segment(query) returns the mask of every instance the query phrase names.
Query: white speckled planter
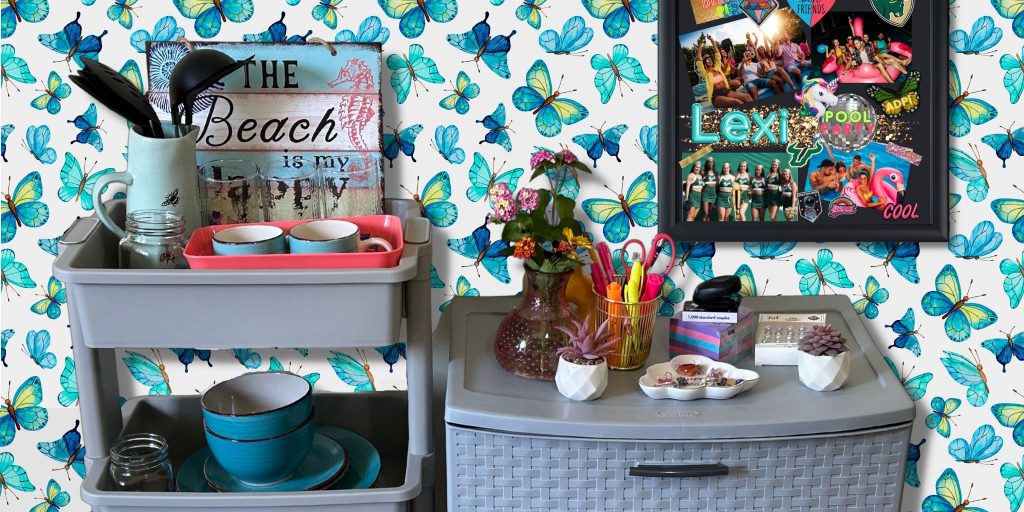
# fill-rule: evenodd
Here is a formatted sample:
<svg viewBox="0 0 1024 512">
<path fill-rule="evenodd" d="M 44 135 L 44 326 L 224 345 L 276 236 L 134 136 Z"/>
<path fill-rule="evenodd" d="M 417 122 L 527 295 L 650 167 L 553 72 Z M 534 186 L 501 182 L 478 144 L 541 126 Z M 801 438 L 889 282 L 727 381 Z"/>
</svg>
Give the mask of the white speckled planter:
<svg viewBox="0 0 1024 512">
<path fill-rule="evenodd" d="M 559 357 L 555 380 L 559 392 L 564 396 L 570 399 L 580 401 L 592 400 L 601 396 L 607 387 L 608 379 L 608 367 L 605 360 L 596 365 L 581 365 L 567 361 L 563 358 Z"/>
<path fill-rule="evenodd" d="M 809 388 L 816 391 L 832 391 L 840 388 L 847 379 L 850 371 L 849 352 L 844 352 L 836 356 L 815 356 L 798 350 L 798 370 L 800 382 Z"/>
</svg>

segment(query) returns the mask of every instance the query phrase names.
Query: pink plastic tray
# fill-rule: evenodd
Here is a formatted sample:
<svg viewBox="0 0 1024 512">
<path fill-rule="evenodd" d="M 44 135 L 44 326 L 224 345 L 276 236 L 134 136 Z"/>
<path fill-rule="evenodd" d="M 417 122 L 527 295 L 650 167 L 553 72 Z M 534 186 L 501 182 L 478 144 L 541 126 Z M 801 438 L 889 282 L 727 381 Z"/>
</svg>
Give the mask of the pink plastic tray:
<svg viewBox="0 0 1024 512">
<path fill-rule="evenodd" d="M 336 253 L 308 254 L 228 255 L 215 255 L 212 246 L 212 238 L 217 231 L 241 225 L 242 224 L 209 226 L 198 229 L 194 231 L 185 249 L 184 253 L 191 269 L 231 269 L 236 270 L 247 269 L 338 269 L 385 268 L 397 266 L 404 248 L 404 240 L 400 218 L 392 215 L 369 215 L 341 218 L 359 226 L 360 234 L 383 238 L 392 244 L 393 250 L 384 252 Z M 287 234 L 291 227 L 306 221 L 281 221 L 275 222 L 255 223 L 280 227 Z"/>
</svg>

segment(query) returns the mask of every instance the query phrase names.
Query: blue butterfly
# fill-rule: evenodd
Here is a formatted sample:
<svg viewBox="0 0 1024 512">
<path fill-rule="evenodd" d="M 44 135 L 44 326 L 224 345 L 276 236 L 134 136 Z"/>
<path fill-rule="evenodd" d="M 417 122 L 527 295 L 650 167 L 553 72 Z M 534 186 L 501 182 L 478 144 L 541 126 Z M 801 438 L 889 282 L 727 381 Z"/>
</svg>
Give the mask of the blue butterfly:
<svg viewBox="0 0 1024 512">
<path fill-rule="evenodd" d="M 920 253 L 920 245 L 916 242 L 860 242 L 856 245 L 864 252 L 876 258 L 882 259 L 883 263 L 874 267 L 881 266 L 885 270 L 887 277 L 890 264 L 902 277 L 914 284 L 920 282 L 917 266 L 917 259 Z"/>
<path fill-rule="evenodd" d="M 51 341 L 49 332 L 46 330 L 35 331 L 31 330 L 27 333 L 25 344 L 22 349 L 30 359 L 43 369 L 51 369 L 55 367 L 57 362 L 55 354 L 49 350 Z"/>
<path fill-rule="evenodd" d="M 887 289 L 881 287 L 877 279 L 873 276 L 869 276 L 860 299 L 853 302 L 853 308 L 858 314 L 862 314 L 869 319 L 874 319 L 879 315 L 878 306 L 888 300 L 890 294 Z"/>
<path fill-rule="evenodd" d="M 936 495 L 930 495 L 922 502 L 922 512 L 986 512 L 983 508 L 968 506 L 970 502 L 969 495 L 966 500 L 963 498 L 959 482 L 955 472 L 951 468 L 947 468 L 940 476 L 936 483 Z"/>
<path fill-rule="evenodd" d="M 989 205 L 999 220 L 1005 223 L 1012 224 L 1012 233 L 1015 239 L 1019 242 L 1024 243 L 1024 200 L 1008 198 L 995 199 Z M 1012 185 L 1019 190 L 1023 190 L 1016 185 Z"/>
<path fill-rule="evenodd" d="M 619 155 L 621 138 L 627 129 L 627 125 L 623 124 L 619 124 L 606 131 L 601 127 L 592 127 L 597 132 L 578 135 L 573 137 L 572 141 L 583 148 L 587 154 L 594 162 L 595 169 L 599 160 L 606 151 L 608 155 L 616 157 L 617 162 L 621 162 Z"/>
<path fill-rule="evenodd" d="M 471 285 L 468 279 L 463 276 L 459 276 L 457 280 L 456 285 L 453 290 L 453 298 L 445 301 L 439 306 L 439 311 L 444 312 L 454 299 L 455 296 L 480 296 L 479 290 Z"/>
<path fill-rule="evenodd" d="M 601 103 L 608 103 L 617 85 L 621 96 L 623 95 L 622 89 L 623 85 L 633 91 L 627 82 L 642 84 L 649 83 L 650 79 L 644 74 L 640 61 L 633 57 L 628 56 L 628 46 L 621 44 L 616 44 L 613 48 L 611 54 L 606 55 L 596 54 L 591 59 L 591 67 L 597 71 L 594 78 L 594 83 L 601 96 Z"/>
<path fill-rule="evenodd" d="M 51 114 L 56 114 L 60 112 L 61 108 L 61 101 L 69 96 L 71 92 L 71 86 L 63 82 L 57 72 L 51 71 L 48 77 L 46 88 L 43 93 L 31 101 L 31 106 L 39 110 L 45 110 Z"/>
<path fill-rule="evenodd" d="M 16 332 L 12 329 L 3 329 L 0 333 L 0 363 L 2 363 L 3 367 L 8 367 L 8 364 L 6 363 L 7 345 L 13 337 Z"/>
<path fill-rule="evenodd" d="M 458 4 L 456 0 L 377 0 L 386 15 L 394 19 L 400 19 L 399 29 L 403 36 L 410 39 L 418 37 L 423 33 L 427 21 L 433 21 L 444 23 L 452 21 L 458 13 Z"/>
<path fill-rule="evenodd" d="M 442 289 L 445 287 L 445 283 L 440 277 L 434 264 L 431 264 L 431 289 Z"/>
<path fill-rule="evenodd" d="M 646 171 L 636 178 L 625 194 L 619 192 L 616 199 L 588 199 L 582 202 L 583 210 L 592 222 L 604 224 L 603 233 L 606 240 L 611 243 L 621 243 L 628 238 L 632 227 L 637 226 L 648 228 L 657 226 L 658 218 L 656 183 L 652 172 Z"/>
<path fill-rule="evenodd" d="M 558 194 L 576 201 L 579 193 L 579 183 L 571 169 L 564 168 L 550 169 L 545 172 L 545 176 L 554 184 Z"/>
<path fill-rule="evenodd" d="M 398 362 L 399 357 L 404 358 L 406 357 L 406 344 L 403 342 L 399 342 L 388 345 L 376 347 L 376 351 L 381 355 L 384 360 L 389 366 L 389 373 L 393 373 L 393 365 Z"/>
<path fill-rule="evenodd" d="M 473 56 L 472 60 L 476 65 L 479 72 L 479 63 L 482 59 L 484 64 L 500 77 L 507 79 L 511 76 L 507 62 L 507 55 L 511 47 L 510 38 L 517 32 L 514 30 L 506 36 L 502 35 L 491 36 L 491 26 L 487 21 L 490 13 L 486 11 L 484 19 L 473 26 L 471 30 L 462 34 L 451 34 L 446 38 L 451 45 Z"/>
<path fill-rule="evenodd" d="M 512 148 L 511 139 L 507 132 L 513 131 L 509 127 L 511 123 L 506 123 L 506 112 L 503 103 L 500 102 L 493 113 L 476 122 L 481 123 L 488 131 L 480 142 L 481 144 L 485 142 L 499 145 L 509 152 Z"/>
<path fill-rule="evenodd" d="M 26 137 L 23 145 L 32 155 L 36 160 L 43 164 L 53 164 L 56 160 L 56 152 L 52 147 L 48 147 L 50 139 L 50 130 L 48 126 L 44 125 L 38 126 L 28 126 L 26 133 Z"/>
<path fill-rule="evenodd" d="M 107 15 L 108 19 L 118 22 L 124 29 L 131 29 L 134 19 L 134 5 L 140 0 L 114 0 L 114 4 L 109 7 L 107 11 Z"/>
<path fill-rule="evenodd" d="M 905 478 L 904 480 L 907 485 L 914 487 L 920 487 L 920 478 L 918 472 L 918 464 L 921 457 L 921 446 L 927 441 L 923 438 L 919 444 L 910 443 L 908 449 L 907 463 L 905 467 Z"/>
<path fill-rule="evenodd" d="M 973 361 L 957 353 L 949 351 L 943 351 L 944 355 L 940 360 L 952 379 L 962 385 L 967 386 L 967 402 L 976 407 L 982 406 L 987 402 L 989 395 L 989 390 L 986 377 L 983 370 L 978 353 L 974 348 L 969 349 Z"/>
<path fill-rule="evenodd" d="M 125 357 L 121 358 L 134 378 L 141 384 L 149 387 L 149 395 L 171 395 L 171 389 L 165 367 L 158 353 L 154 350 L 154 355 L 157 359 L 157 362 L 144 355 L 131 351 L 127 351 Z"/>
<path fill-rule="evenodd" d="M 208 366 L 212 368 L 212 364 L 210 361 L 212 354 L 212 350 L 205 350 L 189 348 L 172 348 L 171 350 L 176 354 L 180 363 L 184 365 L 184 369 L 185 373 L 188 373 L 188 366 L 197 358 L 202 361 L 207 362 Z"/>
<path fill-rule="evenodd" d="M 97 109 L 94 103 L 90 103 L 90 105 L 84 113 L 67 122 L 72 123 L 80 132 L 71 143 L 83 143 L 92 145 L 98 151 L 103 151 L 103 146 L 102 139 L 100 133 L 102 131 L 101 124 L 103 123 L 98 123 Z"/>
<path fill-rule="evenodd" d="M 71 500 L 70 494 L 62 490 L 60 486 L 54 479 L 50 479 L 46 489 L 46 493 L 42 498 L 43 501 L 31 508 L 29 512 L 58 512 L 63 507 L 67 506 Z"/>
<path fill-rule="evenodd" d="M 48 420 L 48 411 L 43 407 L 39 405 L 42 400 L 42 388 L 39 377 L 31 376 L 18 387 L 13 396 L 6 397 L 0 410 L 0 447 L 10 445 L 19 430 L 36 431 L 44 427 Z M 8 394 L 10 385 L 8 382 Z"/>
<path fill-rule="evenodd" d="M 0 481 L 4 481 L 4 485 L 0 487 L 0 494 L 5 495 L 5 502 L 8 495 L 14 495 L 14 491 L 25 492 L 30 492 L 36 489 L 29 479 L 25 470 L 22 466 L 14 464 L 14 456 L 9 452 L 0 453 Z"/>
<path fill-rule="evenodd" d="M 252 369 L 258 369 L 262 364 L 262 357 L 259 353 L 247 348 L 231 349 L 231 351 L 238 362 L 247 368 Z"/>
<path fill-rule="evenodd" d="M 444 78 L 438 71 L 434 60 L 425 56 L 423 46 L 413 43 L 409 48 L 409 53 L 404 55 L 393 54 L 388 56 L 386 62 L 387 66 L 392 72 L 390 79 L 391 86 L 395 90 L 398 103 L 404 103 L 411 89 L 418 96 L 417 84 L 421 82 L 438 84 L 444 82 Z"/>
<path fill-rule="evenodd" d="M 1006 481 L 1003 488 L 1004 494 L 1009 502 L 1011 512 L 1016 512 L 1024 501 L 1024 456 L 1021 462 L 1015 465 L 1010 462 L 1003 463 L 1000 467 L 1000 474 Z"/>
<path fill-rule="evenodd" d="M 287 28 L 284 22 L 285 13 L 283 11 L 279 20 L 270 25 L 266 31 L 255 34 L 247 34 L 243 35 L 243 40 L 249 42 L 260 42 L 297 43 L 306 42 L 307 38 L 312 34 L 312 30 L 307 31 L 305 35 L 297 35 L 287 36 Z"/>
<path fill-rule="evenodd" d="M 819 295 L 822 287 L 831 289 L 830 285 L 842 288 L 853 288 L 854 284 L 848 277 L 845 267 L 841 264 L 833 260 L 834 256 L 832 251 L 828 249 L 819 249 L 816 259 L 808 260 L 802 258 L 796 262 L 796 270 L 801 276 L 799 287 L 803 295 Z"/>
<path fill-rule="evenodd" d="M 146 49 L 146 42 L 165 42 L 176 41 L 186 35 L 184 29 L 178 26 L 176 20 L 173 16 L 164 16 L 157 21 L 151 33 L 144 29 L 133 32 L 130 37 L 131 44 L 139 53 L 145 53 Z"/>
<path fill-rule="evenodd" d="M 648 23 L 658 21 L 658 0 L 633 0 L 629 1 L 617 0 L 583 0 L 583 5 L 593 17 L 604 20 L 603 27 L 605 34 L 612 38 L 621 38 L 627 34 L 631 23 L 636 21 Z"/>
<path fill-rule="evenodd" d="M 535 123 L 538 131 L 542 136 L 553 137 L 561 132 L 563 124 L 572 125 L 588 117 L 589 111 L 581 104 L 575 101 L 561 97 L 565 93 L 573 91 L 559 91 L 553 87 L 547 65 L 543 60 L 537 60 L 526 73 L 526 85 L 518 87 L 513 93 L 512 102 L 518 110 L 532 113 L 535 117 Z"/>
<path fill-rule="evenodd" d="M 960 29 L 953 31 L 950 35 L 950 46 L 958 53 L 970 55 L 985 55 L 990 54 L 989 50 L 999 43 L 1002 38 L 1002 30 L 996 26 L 992 17 L 984 16 L 976 20 L 972 27 L 970 34 Z"/>
<path fill-rule="evenodd" d="M 41 300 L 34 303 L 30 308 L 31 311 L 40 315 L 45 315 L 52 319 L 58 319 L 61 313 L 61 306 L 67 302 L 67 291 L 59 280 L 51 275 L 48 282 L 46 292 Z"/>
<path fill-rule="evenodd" d="M 789 259 L 788 253 L 798 245 L 794 242 L 760 242 L 752 243 L 748 242 L 743 244 L 743 248 L 751 257 L 762 260 L 777 260 L 784 261 Z"/>
<path fill-rule="evenodd" d="M 39 42 L 45 47 L 65 56 L 64 60 L 70 68 L 70 61 L 74 60 L 80 67 L 84 67 L 83 58 L 96 60 L 102 48 L 102 37 L 108 33 L 105 29 L 99 36 L 89 35 L 82 38 L 82 25 L 78 22 L 82 13 L 78 12 L 75 19 L 66 25 L 62 31 L 51 34 L 43 34 L 38 37 Z"/>
<path fill-rule="evenodd" d="M 338 6 L 343 0 L 319 0 L 312 9 L 311 15 L 314 20 L 321 21 L 330 29 L 336 29 L 338 18 Z"/>
<path fill-rule="evenodd" d="M 0 203 L 0 223 L 2 223 L 2 235 L 0 235 L 0 241 L 7 243 L 15 237 L 18 227 L 39 227 L 45 224 L 49 218 L 49 207 L 39 200 L 43 194 L 41 177 L 38 171 L 33 171 L 20 180 L 14 189 L 13 194 L 8 187 L 8 192 Z"/>
<path fill-rule="evenodd" d="M 48 0 L 17 0 L 13 1 L 5 2 L 0 15 L 0 21 L 2 21 L 2 30 L 0 33 L 5 39 L 11 36 L 15 31 L 19 22 L 28 22 L 35 23 L 43 21 L 49 15 L 49 7 Z"/>
<path fill-rule="evenodd" d="M 53 256 L 57 256 L 61 236 L 56 236 L 58 237 L 44 239 L 40 239 L 36 242 L 40 248 L 47 253 Z"/>
<path fill-rule="evenodd" d="M 361 22 L 356 32 L 347 29 L 339 31 L 335 37 L 335 42 L 374 43 L 386 43 L 390 36 L 390 32 L 388 28 L 382 26 L 381 18 L 375 16 L 369 16 Z"/>
<path fill-rule="evenodd" d="M 0 136 L 2 136 L 2 142 L 0 146 L 0 158 L 2 158 L 3 162 L 9 162 L 6 158 L 7 139 L 13 132 L 16 127 L 12 124 L 4 124 L 2 127 L 2 131 L 0 131 Z"/>
<path fill-rule="evenodd" d="M 998 320 L 995 312 L 983 305 L 968 302 L 970 297 L 961 293 L 960 282 L 955 268 L 947 263 L 936 277 L 936 290 L 926 293 L 922 299 L 922 306 L 925 313 L 931 316 L 941 316 L 945 321 L 945 330 L 948 337 L 955 342 L 961 342 L 967 340 L 971 333 L 971 329 L 980 329 L 990 326 Z"/>
<path fill-rule="evenodd" d="M 582 50 L 592 41 L 594 33 L 592 29 L 586 26 L 584 19 L 580 16 L 574 16 L 565 21 L 560 34 L 554 30 L 545 30 L 539 36 L 539 45 L 549 53 L 560 55 L 583 55 Z"/>
<path fill-rule="evenodd" d="M 1006 373 L 1006 367 L 1015 357 L 1020 361 L 1024 361 L 1024 333 L 1019 333 L 1015 335 L 1011 333 L 1003 333 L 1005 337 L 990 339 L 982 342 L 982 347 L 993 353 L 998 361 L 1002 366 L 1003 373 Z"/>
<path fill-rule="evenodd" d="M 636 144 L 639 149 L 654 163 L 658 163 L 658 125 L 640 126 L 639 135 Z"/>
<path fill-rule="evenodd" d="M 453 85 L 452 93 L 446 96 L 440 100 L 439 106 L 447 110 L 454 110 L 458 113 L 463 115 L 469 112 L 470 105 L 469 101 L 479 96 L 480 92 L 480 88 L 478 84 L 473 83 L 464 71 L 459 71 L 456 81 Z"/>
<path fill-rule="evenodd" d="M 195 20 L 195 30 L 200 38 L 212 38 L 220 32 L 223 22 L 230 21 L 237 23 L 247 22 L 254 14 L 254 0 L 173 0 L 174 5 L 184 17 Z"/>
<path fill-rule="evenodd" d="M 474 260 L 471 265 L 475 267 L 479 277 L 479 267 L 481 263 L 487 271 L 496 279 L 505 284 L 511 283 L 507 262 L 508 257 L 506 253 L 509 248 L 509 244 L 501 239 L 491 242 L 491 232 L 485 223 L 484 225 L 475 229 L 469 236 L 457 239 L 453 238 L 448 239 L 447 244 L 451 250 L 462 256 Z"/>
<path fill-rule="evenodd" d="M 928 385 L 933 378 L 932 372 L 927 372 L 914 377 L 910 377 L 913 371 L 913 367 L 905 376 L 903 373 L 888 356 L 883 356 L 884 360 L 891 370 L 897 377 L 912 400 L 916 401 L 923 397 L 927 390 Z"/>
<path fill-rule="evenodd" d="M 415 148 L 415 140 L 424 127 L 420 124 L 415 124 L 404 129 L 387 127 L 392 133 L 383 133 L 383 156 L 389 160 L 389 167 L 393 167 L 394 160 L 397 159 L 400 151 L 411 158 L 413 162 L 417 162 L 414 156 Z"/>
<path fill-rule="evenodd" d="M 928 428 L 936 430 L 938 434 L 945 438 L 949 438 L 951 432 L 952 418 L 956 415 L 952 414 L 960 407 L 962 401 L 956 398 L 944 399 L 941 397 L 937 396 L 932 399 L 930 404 L 932 412 L 927 415 L 925 419 L 925 424 Z"/>
<path fill-rule="evenodd" d="M 997 155 L 1003 162 L 1003 168 L 1006 168 L 1006 162 L 1012 155 L 1015 151 L 1019 156 L 1024 156 L 1024 126 L 1013 131 L 1013 124 L 1009 128 L 1001 127 L 1005 132 L 1005 134 L 992 134 L 982 137 L 982 142 L 991 147 L 995 150 Z"/>
<path fill-rule="evenodd" d="M 1003 80 L 1003 84 L 1009 94 L 1011 103 L 1016 104 L 1024 91 L 1024 49 L 1022 49 L 1021 54 L 1015 55 L 1011 53 L 1002 55 L 1000 59 L 1000 66 L 1005 72 Z"/>
<path fill-rule="evenodd" d="M 339 378 L 347 384 L 353 386 L 355 392 L 368 392 L 376 390 L 373 377 L 370 366 L 366 360 L 365 356 L 361 350 L 357 349 L 361 361 L 349 354 L 343 352 L 331 351 L 332 357 L 328 358 L 328 361 Z"/>
<path fill-rule="evenodd" d="M 1003 443 L 1002 438 L 996 435 L 994 428 L 990 425 L 981 425 L 974 433 L 970 442 L 962 438 L 954 439 L 947 448 L 951 456 L 959 462 L 972 463 L 986 463 L 996 455 L 1002 447 Z"/>
<path fill-rule="evenodd" d="M 986 171 L 980 153 L 975 145 L 969 144 L 970 148 L 974 153 L 974 157 L 957 148 L 950 148 L 949 158 L 950 172 L 959 179 L 967 182 L 967 196 L 974 201 L 982 201 L 987 197 L 989 190 L 989 184 Z"/>
<path fill-rule="evenodd" d="M 15 295 L 21 295 L 10 286 L 26 289 L 30 289 L 35 288 L 36 284 L 30 275 L 26 265 L 15 260 L 15 254 L 13 250 L 4 248 L 0 253 L 2 256 L 2 264 L 0 286 L 9 300 L 9 290 L 15 291 Z"/>
<path fill-rule="evenodd" d="M 714 277 L 712 266 L 713 262 L 713 258 L 716 253 L 716 245 L 712 242 L 676 242 L 676 251 L 678 258 L 678 265 L 685 275 L 685 267 L 687 266 L 694 272 L 696 276 L 702 280 L 707 280 Z"/>
<path fill-rule="evenodd" d="M 83 210 L 90 211 L 94 208 L 94 191 L 98 181 L 103 176 L 114 172 L 113 167 L 94 172 L 84 172 L 79 163 L 72 153 L 68 152 L 65 155 L 65 162 L 60 173 L 62 185 L 58 190 L 58 197 L 64 202 L 80 200 Z"/>
<path fill-rule="evenodd" d="M 921 352 L 918 336 L 923 336 L 915 326 L 915 314 L 912 308 L 908 308 L 905 314 L 898 320 L 892 324 L 884 327 L 892 329 L 897 335 L 897 339 L 887 348 L 900 348 L 908 350 L 916 356 L 920 356 Z"/>
<path fill-rule="evenodd" d="M 1022 297 L 1024 297 L 1024 262 L 1024 252 L 1018 260 L 1004 259 L 1000 264 L 1000 272 L 1006 276 L 1003 284 L 1003 288 L 1009 299 L 1010 307 L 1015 309 L 1021 302 Z"/>
<path fill-rule="evenodd" d="M 60 376 L 60 382 L 62 390 L 58 395 L 58 401 L 63 407 L 68 407 L 79 401 L 79 392 L 74 360 L 70 357 L 65 357 L 65 366 Z"/>
<path fill-rule="evenodd" d="M 273 356 L 271 356 L 269 364 L 269 371 L 274 372 L 283 372 L 292 373 L 297 375 L 299 373 L 286 370 L 277 358 Z M 313 372 L 305 375 L 300 376 L 309 383 L 312 388 L 320 378 L 320 372 Z M 299 369 L 301 372 L 301 365 Z"/>
<path fill-rule="evenodd" d="M 992 221 L 981 221 L 972 231 L 970 239 L 962 234 L 958 234 L 951 237 L 948 243 L 949 250 L 958 258 L 973 260 L 984 259 L 989 256 L 1002 244 L 1003 235 L 995 230 Z"/>
<path fill-rule="evenodd" d="M 420 206 L 421 215 L 426 218 L 436 227 L 449 227 L 454 224 L 458 217 L 458 210 L 456 205 L 448 200 L 451 195 L 451 186 L 449 174 L 445 171 L 441 171 L 431 178 L 423 188 L 422 192 L 418 194 L 402 186 L 403 189 L 410 193 Z M 419 180 L 417 176 L 417 189 L 419 185 Z"/>
<path fill-rule="evenodd" d="M 972 124 L 979 125 L 986 123 L 997 117 L 998 113 L 997 109 L 989 103 L 982 100 L 967 98 L 973 91 L 969 91 L 970 85 L 970 79 L 968 85 L 968 90 L 962 90 L 959 73 L 954 62 L 949 60 L 949 88 L 948 92 L 949 122 L 949 134 L 956 137 L 962 137 L 970 133 Z"/>
<path fill-rule="evenodd" d="M 434 134 L 434 139 L 430 144 L 445 160 L 453 164 L 462 164 L 465 160 L 465 151 L 457 146 L 460 135 L 458 127 L 455 125 L 442 126 L 436 127 Z"/>
<path fill-rule="evenodd" d="M 662 302 L 659 308 L 658 316 L 671 317 L 675 315 L 675 311 L 677 306 L 682 303 L 685 298 L 685 290 L 676 287 L 674 282 L 671 278 L 666 277 L 662 286 L 661 294 Z"/>
<path fill-rule="evenodd" d="M 82 445 L 82 441 L 81 434 L 77 431 L 79 424 L 79 420 L 76 420 L 74 427 L 66 432 L 61 438 L 51 442 L 41 442 L 36 445 L 39 452 L 63 465 L 61 469 L 67 471 L 72 469 L 83 479 L 85 475 L 85 467 L 86 447 Z"/>
<path fill-rule="evenodd" d="M 14 82 L 25 84 L 36 83 L 36 78 L 32 75 L 27 62 L 23 59 L 15 55 L 15 47 L 9 44 L 4 44 L 0 46 L 0 67 L 3 71 L 0 75 L 0 79 L 9 97 L 10 95 L 9 87 L 13 85 L 16 91 L 21 91 Z"/>
<path fill-rule="evenodd" d="M 1024 38 L 1024 0 L 991 0 L 992 5 L 1000 16 L 1007 19 L 1012 19 L 1012 27 L 1014 34 L 1021 38 Z"/>
<path fill-rule="evenodd" d="M 476 202 L 486 197 L 491 201 L 490 192 L 493 187 L 500 183 L 507 185 L 511 192 L 515 193 L 520 179 L 524 173 L 523 168 L 515 168 L 499 174 L 500 170 L 495 172 L 479 152 L 474 152 L 474 160 L 469 172 L 470 185 L 467 189 L 466 194 L 471 201 Z"/>
</svg>

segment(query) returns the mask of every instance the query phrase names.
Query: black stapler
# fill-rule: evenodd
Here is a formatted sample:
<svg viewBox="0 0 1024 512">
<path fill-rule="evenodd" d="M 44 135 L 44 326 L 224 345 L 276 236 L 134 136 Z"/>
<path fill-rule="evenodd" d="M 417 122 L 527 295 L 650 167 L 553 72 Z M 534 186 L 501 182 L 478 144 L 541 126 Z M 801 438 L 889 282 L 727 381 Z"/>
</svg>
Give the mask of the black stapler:
<svg viewBox="0 0 1024 512">
<path fill-rule="evenodd" d="M 741 284 L 740 279 L 733 275 L 714 277 L 701 283 L 694 289 L 692 301 L 703 309 L 710 311 L 736 311 L 739 307 Z"/>
</svg>

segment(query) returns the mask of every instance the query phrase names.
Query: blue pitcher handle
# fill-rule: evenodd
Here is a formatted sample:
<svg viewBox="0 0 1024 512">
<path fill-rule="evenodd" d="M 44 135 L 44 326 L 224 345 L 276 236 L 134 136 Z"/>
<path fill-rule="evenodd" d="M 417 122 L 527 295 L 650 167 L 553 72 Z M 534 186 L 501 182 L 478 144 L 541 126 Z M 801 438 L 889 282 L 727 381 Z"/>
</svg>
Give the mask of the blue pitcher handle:
<svg viewBox="0 0 1024 512">
<path fill-rule="evenodd" d="M 104 225 L 112 232 L 120 238 L 124 238 L 126 234 L 125 230 L 116 224 L 111 218 L 101 198 L 102 191 L 106 189 L 108 185 L 115 183 L 122 183 L 129 187 L 132 185 L 133 181 L 132 175 L 128 172 L 118 172 L 104 175 L 98 178 L 93 190 L 93 201 L 97 216 Z"/>
</svg>

